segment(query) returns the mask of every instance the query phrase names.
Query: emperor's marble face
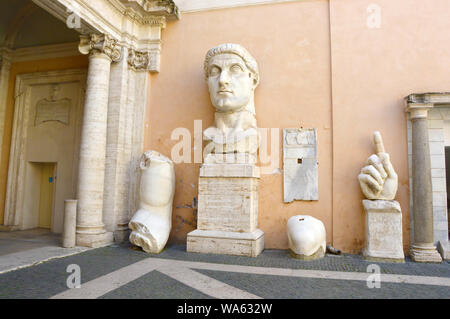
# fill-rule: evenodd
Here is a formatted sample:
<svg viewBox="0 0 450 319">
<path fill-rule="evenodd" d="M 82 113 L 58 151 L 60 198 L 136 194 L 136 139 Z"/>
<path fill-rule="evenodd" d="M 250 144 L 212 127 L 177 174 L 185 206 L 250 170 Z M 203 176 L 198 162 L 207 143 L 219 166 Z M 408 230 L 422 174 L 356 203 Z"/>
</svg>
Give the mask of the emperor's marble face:
<svg viewBox="0 0 450 319">
<path fill-rule="evenodd" d="M 250 101 L 253 95 L 255 87 L 253 78 L 251 72 L 246 66 L 243 60 L 238 55 L 226 53 L 214 56 L 209 63 L 208 76 L 208 84 L 212 105 L 220 112 L 231 112 L 240 110 L 246 106 Z"/>
</svg>

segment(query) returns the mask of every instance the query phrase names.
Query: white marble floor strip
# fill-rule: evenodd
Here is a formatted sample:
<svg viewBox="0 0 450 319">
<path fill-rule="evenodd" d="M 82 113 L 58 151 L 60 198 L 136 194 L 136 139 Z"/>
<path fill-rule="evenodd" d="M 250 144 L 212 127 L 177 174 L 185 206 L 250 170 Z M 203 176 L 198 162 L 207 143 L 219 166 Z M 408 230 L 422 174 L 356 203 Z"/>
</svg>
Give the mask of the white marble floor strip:
<svg viewBox="0 0 450 319">
<path fill-rule="evenodd" d="M 167 264 L 167 260 L 163 260 L 151 258 L 148 258 L 110 273 L 85 283 L 82 282 L 80 288 L 74 288 L 67 290 L 64 292 L 51 297 L 51 299 L 95 299 L 128 283 L 156 269 L 157 268 Z M 83 279 L 82 274 L 83 270 L 81 268 L 81 280 Z"/>
<path fill-rule="evenodd" d="M 175 265 L 170 267 L 158 269 L 158 271 L 186 285 L 214 298 L 223 299 L 262 299 L 262 298 L 219 281 L 190 269 Z"/>
<path fill-rule="evenodd" d="M 263 275 L 286 276 L 291 277 L 299 277 L 325 279 L 348 280 L 352 280 L 367 281 L 368 277 L 374 273 L 329 271 L 317 270 L 289 269 L 281 268 L 257 267 L 250 266 L 230 265 L 209 263 L 195 262 L 177 261 L 181 266 L 194 269 L 200 269 L 233 272 L 245 273 Z M 381 274 L 381 282 L 417 284 L 444 286 L 450 286 L 450 278 L 442 277 L 421 276 L 390 274 Z"/>
<path fill-rule="evenodd" d="M 251 299 L 260 297 L 251 294 L 194 271 L 197 269 L 265 275 L 310 278 L 344 280 L 366 281 L 372 273 L 293 269 L 247 266 L 185 261 L 155 258 L 148 258 L 83 284 L 78 288 L 70 289 L 51 298 L 97 298 L 130 282 L 154 270 L 158 270 L 176 280 L 213 297 L 234 299 L 245 298 Z M 442 277 L 420 276 L 389 274 L 381 274 L 381 282 L 443 286 L 450 286 L 450 278 Z"/>
</svg>

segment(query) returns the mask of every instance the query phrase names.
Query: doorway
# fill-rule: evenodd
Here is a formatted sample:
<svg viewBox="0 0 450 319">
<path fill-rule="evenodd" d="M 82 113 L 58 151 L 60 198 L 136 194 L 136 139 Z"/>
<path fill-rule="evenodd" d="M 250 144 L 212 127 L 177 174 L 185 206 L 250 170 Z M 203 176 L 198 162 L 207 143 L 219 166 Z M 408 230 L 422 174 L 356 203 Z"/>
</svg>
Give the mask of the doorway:
<svg viewBox="0 0 450 319">
<path fill-rule="evenodd" d="M 56 163 L 39 163 L 36 164 L 41 172 L 40 187 L 39 214 L 39 220 L 38 224 L 39 228 L 51 229 L 52 224 L 53 204 L 54 193 L 55 187 L 56 178 L 55 174 L 56 170 Z"/>
</svg>

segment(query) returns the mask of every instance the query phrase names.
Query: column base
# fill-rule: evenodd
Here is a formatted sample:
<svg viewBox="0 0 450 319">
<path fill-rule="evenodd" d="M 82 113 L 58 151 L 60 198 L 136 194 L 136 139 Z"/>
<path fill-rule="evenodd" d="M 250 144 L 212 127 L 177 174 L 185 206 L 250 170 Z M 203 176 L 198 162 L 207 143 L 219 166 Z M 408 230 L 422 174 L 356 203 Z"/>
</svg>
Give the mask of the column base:
<svg viewBox="0 0 450 319">
<path fill-rule="evenodd" d="M 411 246 L 410 255 L 411 259 L 415 262 L 441 263 L 442 261 L 441 255 L 438 252 L 433 244 L 414 244 Z"/>
<path fill-rule="evenodd" d="M 446 260 L 450 260 L 450 244 L 447 240 L 447 242 L 439 241 L 438 244 L 437 248 L 442 257 L 442 259 Z"/>
<path fill-rule="evenodd" d="M 222 231 L 200 230 L 191 231 L 187 236 L 187 252 L 233 255 L 252 257 L 257 257 L 264 249 L 264 232 L 258 229 L 251 233 L 227 232 Z"/>
<path fill-rule="evenodd" d="M 106 246 L 113 243 L 114 240 L 112 232 L 105 232 L 96 234 L 88 233 L 78 233 L 77 231 L 76 238 L 76 245 L 78 246 L 94 248 L 103 247 L 101 246 Z"/>
</svg>

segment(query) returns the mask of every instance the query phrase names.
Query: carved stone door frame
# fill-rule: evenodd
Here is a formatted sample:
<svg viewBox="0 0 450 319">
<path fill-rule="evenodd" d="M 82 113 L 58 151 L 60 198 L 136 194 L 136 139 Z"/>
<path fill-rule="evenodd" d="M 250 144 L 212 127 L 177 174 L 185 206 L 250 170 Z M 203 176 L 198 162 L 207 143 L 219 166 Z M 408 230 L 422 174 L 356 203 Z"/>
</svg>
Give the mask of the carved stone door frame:
<svg viewBox="0 0 450 319">
<path fill-rule="evenodd" d="M 80 123 L 82 122 L 82 113 L 84 102 L 84 91 L 86 80 L 86 69 L 70 69 L 72 70 L 51 71 L 17 75 L 15 89 L 15 100 L 13 126 L 8 172 L 7 189 L 5 205 L 4 225 L 8 227 L 12 230 L 23 228 L 23 208 L 25 193 L 26 161 L 26 151 L 27 131 L 29 123 L 32 119 L 30 117 L 30 109 L 31 88 L 36 85 L 57 84 L 79 82 L 79 100 L 76 106 L 76 112 L 75 151 L 74 156 L 78 157 L 78 152 Z"/>
</svg>

